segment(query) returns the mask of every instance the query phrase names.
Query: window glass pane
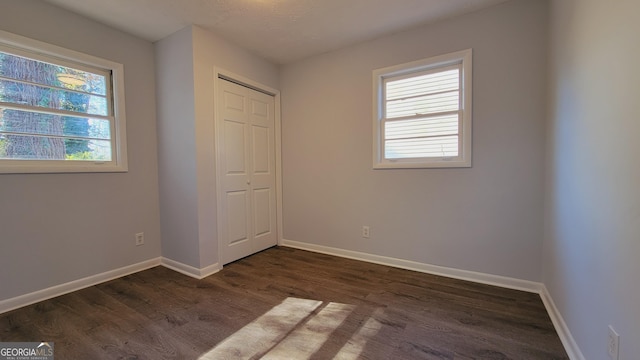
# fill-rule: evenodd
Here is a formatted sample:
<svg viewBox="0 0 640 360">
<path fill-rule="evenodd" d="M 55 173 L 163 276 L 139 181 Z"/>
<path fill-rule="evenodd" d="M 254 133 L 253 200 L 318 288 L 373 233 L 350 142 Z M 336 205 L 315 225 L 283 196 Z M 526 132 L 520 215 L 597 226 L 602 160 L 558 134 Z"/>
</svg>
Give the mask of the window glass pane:
<svg viewBox="0 0 640 360">
<path fill-rule="evenodd" d="M 84 140 L 72 139 L 61 137 L 36 136 L 0 134 L 0 159 L 21 160 L 77 160 L 100 161 L 111 161 L 111 143 L 107 140 Z M 78 151 L 69 153 L 68 149 L 75 149 Z"/>
<path fill-rule="evenodd" d="M 112 159 L 111 142 L 107 140 L 90 140 L 86 142 L 82 140 L 72 139 L 66 139 L 66 143 L 67 149 L 75 144 L 73 143 L 77 141 L 79 146 L 85 146 L 89 149 L 86 151 L 79 151 L 72 153 L 66 155 L 66 160 L 78 160 L 101 161 L 111 161 Z"/>
<path fill-rule="evenodd" d="M 439 93 L 431 95 L 388 101 L 386 104 L 386 117 L 390 119 L 409 116 L 424 115 L 443 112 L 456 111 L 459 109 L 459 93 L 457 90 L 452 92 Z"/>
<path fill-rule="evenodd" d="M 109 120 L 57 115 L 0 108 L 0 158 L 9 159 L 81 160 L 111 160 L 111 129 Z"/>
<path fill-rule="evenodd" d="M 408 139 L 390 140 L 385 140 L 385 159 L 391 159 L 413 158 L 428 157 L 453 157 L 458 156 L 458 136 L 445 136 L 443 137 Z"/>
<path fill-rule="evenodd" d="M 4 135 L 0 134 L 0 158 L 5 159 L 33 159 L 56 160 L 63 160 L 65 156 L 64 151 L 64 138 L 41 137 L 37 136 L 9 135 Z"/>
<path fill-rule="evenodd" d="M 390 100 L 407 98 L 423 94 L 428 94 L 440 92 L 454 91 L 459 89 L 459 68 L 450 70 L 396 80 L 386 82 L 386 99 Z"/>
<path fill-rule="evenodd" d="M 103 119 L 98 119 L 48 114 L 36 112 L 8 109 L 0 107 L 0 132 L 28 133 L 32 134 L 49 135 L 61 135 L 73 137 L 80 137 L 90 139 L 100 139 L 107 140 L 111 138 L 110 121 Z"/>
<path fill-rule="evenodd" d="M 108 116 L 108 111 L 106 98 L 102 96 L 85 94 L 46 87 L 27 84 L 6 80 L 0 80 L 0 101 L 24 105 L 77 112 L 90 114 Z"/>
<path fill-rule="evenodd" d="M 426 59 L 418 60 L 379 69 L 373 71 L 374 83 L 374 169 L 401 168 L 437 168 L 471 167 L 471 152 L 472 50 L 468 49 Z"/>
<path fill-rule="evenodd" d="M 127 171 L 127 160 L 125 131 L 126 127 L 124 94 L 118 92 L 120 86 L 114 89 L 113 84 L 124 84 L 123 65 L 118 63 L 86 54 L 82 54 L 39 41 L 0 31 L 0 173 L 117 172 Z"/>
<path fill-rule="evenodd" d="M 406 138 L 429 137 L 448 135 L 458 135 L 458 114 L 452 114 L 454 115 L 439 116 L 427 118 L 393 121 L 389 121 L 385 122 L 385 139 L 401 139 Z"/>
<path fill-rule="evenodd" d="M 56 86 L 103 96 L 106 95 L 106 80 L 105 76 L 71 68 L 30 59 L 8 53 L 0 52 L 0 76 L 6 77 L 12 79 L 31 82 L 48 86 Z"/>
</svg>

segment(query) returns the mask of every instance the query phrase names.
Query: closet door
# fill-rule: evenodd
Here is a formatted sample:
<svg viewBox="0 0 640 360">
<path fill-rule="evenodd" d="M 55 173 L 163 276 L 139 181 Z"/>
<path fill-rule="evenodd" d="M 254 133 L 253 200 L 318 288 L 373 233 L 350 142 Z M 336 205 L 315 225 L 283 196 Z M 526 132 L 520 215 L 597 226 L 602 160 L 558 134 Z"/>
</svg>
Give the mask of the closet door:
<svg viewBox="0 0 640 360">
<path fill-rule="evenodd" d="M 219 143 L 218 151 L 220 191 L 218 199 L 222 213 L 218 215 L 222 235 L 221 258 L 223 265 L 275 245 L 277 241 L 276 226 L 275 131 L 274 97 L 223 79 L 218 79 L 219 83 L 216 107 L 218 111 L 217 121 L 219 121 L 217 139 Z"/>
</svg>

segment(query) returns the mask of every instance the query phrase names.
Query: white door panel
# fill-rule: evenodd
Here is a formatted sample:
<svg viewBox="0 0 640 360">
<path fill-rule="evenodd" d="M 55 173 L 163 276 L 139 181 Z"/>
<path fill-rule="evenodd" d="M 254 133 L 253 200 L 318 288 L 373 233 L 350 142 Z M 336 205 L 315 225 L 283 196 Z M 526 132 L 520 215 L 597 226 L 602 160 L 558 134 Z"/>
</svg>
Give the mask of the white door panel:
<svg viewBox="0 0 640 360">
<path fill-rule="evenodd" d="M 221 192 L 218 196 L 223 214 L 219 214 L 219 225 L 225 227 L 219 232 L 224 238 L 220 240 L 222 265 L 275 245 L 277 241 L 276 222 L 275 128 L 274 97 L 219 78 L 219 91 L 216 106 L 219 106 L 217 120 L 222 123 L 217 127 L 218 131 L 220 171 L 218 178 Z"/>
<path fill-rule="evenodd" d="M 224 94 L 224 104 L 225 110 L 229 113 L 226 115 L 231 116 L 228 114 L 233 114 L 234 111 L 242 117 L 245 112 L 245 108 L 244 95 L 232 89 L 228 89 Z"/>
<path fill-rule="evenodd" d="M 269 134 L 269 128 L 254 125 L 252 128 L 253 160 L 253 174 L 268 174 L 270 170 L 271 164 L 269 149 L 271 146 L 271 140 Z"/>
<path fill-rule="evenodd" d="M 247 234 L 248 225 L 246 220 L 247 216 L 247 210 L 248 200 L 246 191 L 235 191 L 227 193 L 226 204 L 227 204 L 226 213 L 234 215 L 227 218 L 228 246 L 248 239 L 248 232 Z"/>
<path fill-rule="evenodd" d="M 271 226 L 270 217 L 271 213 L 269 210 L 271 206 L 270 201 L 270 189 L 255 189 L 253 193 L 254 215 L 254 237 L 266 235 L 271 232 Z"/>
<path fill-rule="evenodd" d="M 224 149 L 226 170 L 225 175 L 232 175 L 237 174 L 242 175 L 246 175 L 246 160 L 245 151 L 246 145 L 244 140 L 245 138 L 245 123 L 231 120 L 224 120 L 224 127 L 225 147 Z"/>
</svg>

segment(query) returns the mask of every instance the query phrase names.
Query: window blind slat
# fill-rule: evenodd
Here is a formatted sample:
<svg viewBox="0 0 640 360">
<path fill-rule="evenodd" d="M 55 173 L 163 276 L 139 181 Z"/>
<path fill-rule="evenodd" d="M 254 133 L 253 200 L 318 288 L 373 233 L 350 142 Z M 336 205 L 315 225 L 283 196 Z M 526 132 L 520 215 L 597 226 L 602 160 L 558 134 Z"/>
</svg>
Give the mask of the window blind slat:
<svg viewBox="0 0 640 360">
<path fill-rule="evenodd" d="M 0 80 L 0 90 L 2 93 L 1 101 L 17 104 L 31 105 L 35 107 L 56 109 L 76 112 L 80 114 L 90 114 L 107 116 L 109 112 L 107 100 L 105 96 L 80 94 L 74 92 L 43 86 L 26 84 L 14 81 L 6 80 Z M 81 104 L 69 109 L 69 99 L 79 96 L 86 97 Z"/>
<path fill-rule="evenodd" d="M 45 86 L 60 87 L 92 94 L 106 96 L 107 93 L 106 76 L 59 65 L 31 59 L 8 53 L 2 52 L 3 62 L 14 64 L 14 70 L 7 67 L 0 67 L 0 76 L 2 76 L 21 81 L 33 82 Z M 42 77 L 42 73 L 52 74 L 52 76 Z M 15 67 L 19 67 L 20 71 L 15 71 Z"/>
<path fill-rule="evenodd" d="M 470 153 L 471 147 L 471 75 L 472 49 L 457 52 L 374 70 L 375 93 L 374 122 L 374 168 L 421 168 L 444 167 L 469 167 L 471 163 Z"/>
<path fill-rule="evenodd" d="M 393 78 L 385 80 L 385 115 L 384 124 L 385 158 L 391 159 L 431 157 L 453 157 L 458 156 L 460 95 L 460 66 L 456 65 L 437 71 L 430 71 L 409 77 Z M 408 119 L 389 121 L 388 120 L 407 117 Z"/>
<path fill-rule="evenodd" d="M 385 139 L 398 139 L 420 137 L 425 137 L 447 135 L 457 135 L 459 123 L 457 114 L 452 115 L 417 119 L 394 121 L 385 123 Z"/>
<path fill-rule="evenodd" d="M 459 70 L 455 69 L 442 72 L 403 79 L 390 81 L 386 81 L 386 99 L 391 100 L 400 99 L 413 96 L 417 94 L 429 94 L 437 92 L 451 91 L 455 91 L 459 89 Z"/>
<path fill-rule="evenodd" d="M 29 133 L 36 135 L 60 135 L 88 139 L 98 139 L 107 140 L 111 139 L 110 121 L 107 119 L 98 119 L 87 117 L 64 116 L 38 112 L 9 109 L 0 106 L 1 121 L 0 134 L 17 132 L 22 133 L 25 129 L 29 129 Z M 90 131 L 86 131 L 85 126 L 88 122 Z"/>
<path fill-rule="evenodd" d="M 440 93 L 439 94 L 422 96 L 405 100 L 399 100 L 387 101 L 385 115 L 389 119 L 420 114 L 423 115 L 451 111 L 455 111 L 459 109 L 459 91 L 454 92 Z"/>
<path fill-rule="evenodd" d="M 390 159 L 429 157 L 453 157 L 458 156 L 458 137 L 456 135 L 440 137 L 415 139 L 385 140 L 385 158 Z"/>
<path fill-rule="evenodd" d="M 58 155 L 54 150 L 56 146 L 60 146 L 64 143 L 76 141 L 87 141 L 70 137 L 58 136 L 25 135 L 7 134 L 0 134 L 0 140 L 8 141 L 12 141 L 19 145 L 13 148 L 11 153 L 3 154 L 3 159 L 20 160 L 59 160 Z M 74 160 L 99 161 L 111 161 L 111 140 L 88 140 L 88 145 L 93 151 L 85 153 L 86 158 L 76 159 Z"/>
</svg>

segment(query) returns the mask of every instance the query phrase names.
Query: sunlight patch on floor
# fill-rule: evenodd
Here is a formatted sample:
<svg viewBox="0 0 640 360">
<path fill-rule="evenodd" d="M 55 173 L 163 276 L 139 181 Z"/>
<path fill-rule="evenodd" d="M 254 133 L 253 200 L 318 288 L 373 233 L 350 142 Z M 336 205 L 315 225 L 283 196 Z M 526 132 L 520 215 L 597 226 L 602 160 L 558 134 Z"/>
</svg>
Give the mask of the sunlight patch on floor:
<svg viewBox="0 0 640 360">
<path fill-rule="evenodd" d="M 317 308 L 322 305 L 322 301 L 309 300 L 293 298 L 287 298 L 280 304 L 274 307 L 266 313 L 241 329 L 199 358 L 199 360 L 230 359 L 248 359 L 264 353 L 274 346 L 301 322 L 311 314 Z"/>
<path fill-rule="evenodd" d="M 381 323 L 373 317 L 370 317 L 359 329 L 341 349 L 334 358 L 334 360 L 347 360 L 358 359 L 365 347 L 369 339 L 374 337 L 382 327 L 382 323 Z M 377 310 L 374 314 L 378 314 L 381 310 Z"/>
<path fill-rule="evenodd" d="M 308 359 L 319 351 L 335 330 L 339 328 L 353 311 L 356 306 L 331 302 L 325 305 L 320 301 L 295 298 L 287 298 L 280 304 L 276 306 L 220 343 L 215 347 L 201 356 L 198 360 L 231 359 Z M 346 360 L 357 359 L 365 347 L 367 341 L 376 335 L 382 325 L 371 316 L 338 352 L 334 358 Z"/>
<path fill-rule="evenodd" d="M 283 359 L 304 359 L 318 351 L 334 330 L 338 328 L 347 317 L 353 310 L 356 306 L 336 303 L 330 303 L 316 315 L 309 319 L 307 323 L 297 329 L 283 340 L 262 358 L 266 360 Z"/>
</svg>

